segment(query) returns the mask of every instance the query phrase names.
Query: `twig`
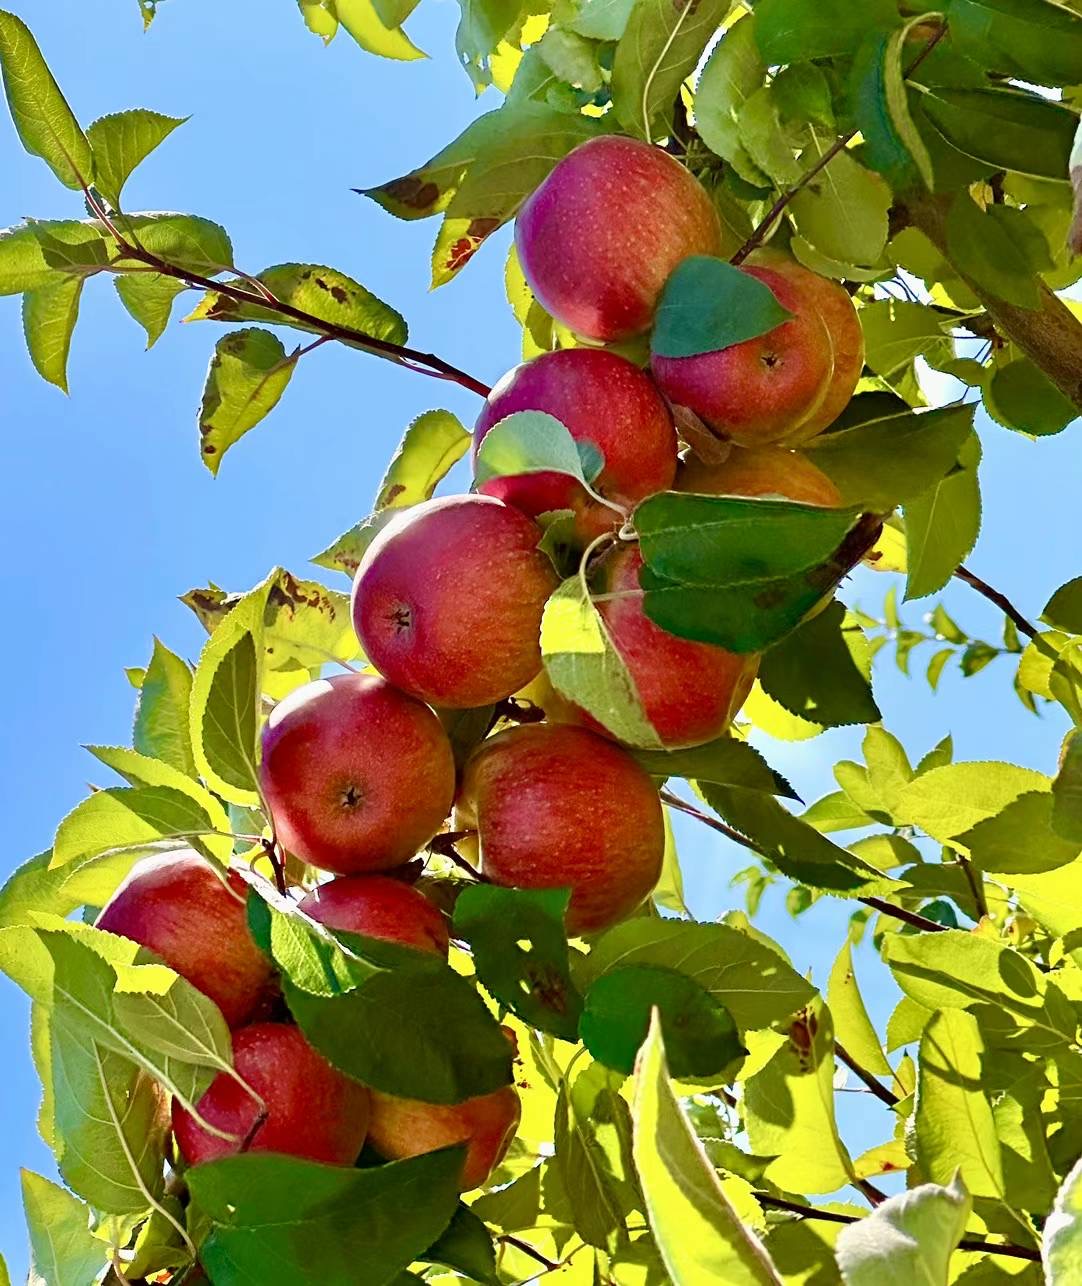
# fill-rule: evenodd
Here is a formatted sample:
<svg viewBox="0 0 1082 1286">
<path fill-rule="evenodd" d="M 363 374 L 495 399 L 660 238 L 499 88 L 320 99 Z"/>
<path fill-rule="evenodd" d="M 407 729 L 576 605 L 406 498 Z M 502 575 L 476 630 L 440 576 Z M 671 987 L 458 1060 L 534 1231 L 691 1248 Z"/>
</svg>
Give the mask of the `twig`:
<svg viewBox="0 0 1082 1286">
<path fill-rule="evenodd" d="M 276 888 L 279 894 L 283 896 L 287 894 L 284 865 L 278 857 L 276 842 L 274 838 L 263 838 L 261 842 L 266 856 L 272 868 Z"/>
<path fill-rule="evenodd" d="M 837 139 L 806 173 L 790 188 L 783 193 L 757 225 L 748 239 L 732 257 L 731 261 L 735 266 L 743 263 L 751 253 L 761 245 L 774 224 L 797 194 L 807 186 L 836 156 L 847 148 L 860 130 L 854 129 Z M 907 78 L 914 73 L 946 34 L 947 26 L 945 20 L 902 74 Z"/>
<path fill-rule="evenodd" d="M 472 831 L 458 831 L 439 834 L 433 838 L 427 846 L 429 851 L 446 857 L 466 873 L 474 880 L 480 883 L 490 883 L 489 878 L 479 871 L 460 854 L 454 846 L 457 841 L 476 833 Z"/>
<path fill-rule="evenodd" d="M 867 1179 L 857 1179 L 853 1181 L 853 1186 L 865 1196 L 873 1207 L 879 1206 L 887 1199 L 886 1194 L 879 1189 Z"/>
<path fill-rule="evenodd" d="M 899 1102 L 898 1096 L 885 1086 L 870 1072 L 861 1066 L 841 1044 L 835 1041 L 834 1049 L 839 1060 L 878 1098 L 892 1108 Z"/>
<path fill-rule="evenodd" d="M 757 1191 L 753 1194 L 762 1207 L 795 1214 L 805 1219 L 849 1225 L 858 1222 L 866 1216 L 860 1217 L 823 1210 Z M 1012 1243 L 996 1243 L 977 1238 L 962 1239 L 958 1244 L 958 1249 L 979 1253 L 998 1255 L 1039 1263 L 1041 1258 L 1039 1251 Z"/>
<path fill-rule="evenodd" d="M 172 264 L 128 240 L 112 221 L 89 187 L 83 187 L 89 207 L 117 243 L 118 259 L 131 259 L 149 266 L 161 274 L 244 304 L 248 304 L 300 323 L 318 333 L 325 340 L 334 340 L 359 347 L 436 378 L 451 381 L 483 397 L 488 397 L 490 387 L 436 355 L 393 343 L 348 326 L 338 325 L 270 296 L 226 282 L 220 282 Z M 246 280 L 252 280 L 247 274 L 239 273 Z"/>
<path fill-rule="evenodd" d="M 561 1264 L 548 1258 L 525 1241 L 511 1234 L 503 1234 L 498 1239 L 501 1243 L 511 1246 L 528 1255 L 550 1272 L 560 1268 Z"/>
<path fill-rule="evenodd" d="M 1031 639 L 1037 638 L 1039 631 L 1013 604 L 1004 594 L 994 588 L 963 565 L 955 569 L 954 576 L 970 586 L 1002 611 L 1022 633 Z"/>
<path fill-rule="evenodd" d="M 973 895 L 978 919 L 982 919 L 988 916 L 989 911 L 983 887 L 983 881 L 978 878 L 969 859 L 959 851 L 955 850 L 956 857 Z"/>
<path fill-rule="evenodd" d="M 683 812 L 759 856 L 764 856 L 756 845 L 745 836 L 723 822 L 704 813 L 668 790 L 663 789 L 659 793 L 663 802 L 676 809 Z M 894 918 L 922 931 L 943 931 L 946 927 L 926 917 L 878 897 L 861 897 L 856 900 L 883 914 Z"/>
</svg>

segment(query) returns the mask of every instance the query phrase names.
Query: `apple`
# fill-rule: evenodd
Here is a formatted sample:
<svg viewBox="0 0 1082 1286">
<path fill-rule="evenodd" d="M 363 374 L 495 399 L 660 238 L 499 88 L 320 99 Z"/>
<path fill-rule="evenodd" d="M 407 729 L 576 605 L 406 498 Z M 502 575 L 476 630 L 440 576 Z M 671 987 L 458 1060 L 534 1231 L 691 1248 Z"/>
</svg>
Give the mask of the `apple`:
<svg viewBox="0 0 1082 1286">
<path fill-rule="evenodd" d="M 625 545 L 603 560 L 595 587 L 598 597 L 597 607 L 613 644 L 627 668 L 646 715 L 666 748 L 697 746 L 722 734 L 745 700 L 757 675 L 758 655 L 737 655 L 714 645 L 682 639 L 661 628 L 645 615 L 639 577 L 643 561 L 637 546 Z M 587 725 L 611 735 L 586 714 Z"/>
<path fill-rule="evenodd" d="M 863 372 L 865 350 L 864 337 L 859 315 L 848 292 L 839 283 L 820 276 L 779 250 L 764 248 L 749 256 L 749 264 L 771 268 L 801 286 L 816 306 L 829 332 L 833 344 L 834 371 L 824 400 L 818 411 L 787 440 L 792 445 L 807 442 L 835 421 L 851 399 Z"/>
<path fill-rule="evenodd" d="M 682 462 L 677 475 L 676 490 L 709 495 L 727 495 L 743 497 L 775 497 L 823 507 L 839 507 L 843 500 L 832 480 L 804 454 L 779 447 L 743 448 L 733 447 L 725 461 L 708 465 L 692 455 Z"/>
<path fill-rule="evenodd" d="M 238 873 L 224 871 L 190 849 L 142 859 L 137 863 L 103 909 L 96 922 L 97 927 L 139 943 L 161 957 L 169 966 L 217 1004 L 231 1028 L 246 1022 L 270 1000 L 274 989 L 271 965 L 249 934 L 246 911 L 246 884 Z"/>
<path fill-rule="evenodd" d="M 378 875 L 339 877 L 317 887 L 299 903 L 299 910 L 330 928 L 397 943 L 446 957 L 449 945 L 449 934 L 444 916 L 416 887 L 396 878 Z"/>
<path fill-rule="evenodd" d="M 455 786 L 455 766 L 450 742 L 435 712 L 374 674 L 351 673 L 315 681 L 296 689 L 274 707 L 263 729 L 260 783 L 279 841 L 287 850 L 314 866 L 340 874 L 363 874 L 391 868 L 405 862 L 437 833 L 449 813 Z"/>
<path fill-rule="evenodd" d="M 833 350 L 830 335 L 816 305 L 810 300 L 806 289 L 775 269 L 755 266 L 740 269 L 768 285 L 778 300 L 793 316 L 764 334 L 723 348 L 685 357 L 653 356 L 651 364 L 657 383 L 672 402 L 688 407 L 720 432 L 742 446 L 759 446 L 789 438 L 821 411 L 833 374 Z"/>
<path fill-rule="evenodd" d="M 665 838 L 661 804 L 653 780 L 626 751 L 585 728 L 560 724 L 521 725 L 486 739 L 468 760 L 456 808 L 456 827 L 478 831 L 481 872 L 497 885 L 525 888 L 568 888 L 572 892 L 566 923 L 570 933 L 595 932 L 625 918 L 647 898 L 660 877 Z"/>
<path fill-rule="evenodd" d="M 516 219 L 515 240 L 521 268 L 538 302 L 554 317 L 580 336 L 605 342 L 627 338 L 649 328 L 664 282 L 686 256 L 721 253 L 721 232 L 717 213 L 706 191 L 685 167 L 664 151 L 642 141 L 611 135 L 586 141 L 559 162 L 523 206 Z"/>
<path fill-rule="evenodd" d="M 372 1091 L 368 1139 L 373 1148 L 388 1160 L 406 1159 L 464 1142 L 466 1151 L 460 1183 L 460 1191 L 468 1191 L 483 1184 L 505 1155 L 519 1124 L 521 1107 L 517 1093 L 511 1085 L 452 1105 L 433 1104 Z"/>
<path fill-rule="evenodd" d="M 257 1023 L 238 1030 L 233 1036 L 234 1071 L 264 1102 L 267 1117 L 257 1126 L 260 1108 L 250 1093 L 229 1073 L 220 1072 L 196 1104 L 199 1117 L 232 1136 L 229 1140 L 207 1132 L 175 1099 L 172 1114 L 174 1133 L 181 1155 L 193 1166 L 244 1150 L 276 1152 L 330 1164 L 353 1165 L 365 1141 L 369 1118 L 369 1091 L 333 1067 L 309 1045 L 297 1027 L 279 1023 Z"/>
<path fill-rule="evenodd" d="M 625 358 L 600 349 L 577 348 L 545 353 L 513 369 L 492 389 L 475 427 L 474 455 L 491 427 L 509 414 L 524 411 L 546 412 L 564 424 L 577 442 L 594 445 L 604 458 L 604 467 L 591 485 L 595 491 L 630 511 L 642 498 L 671 487 L 676 467 L 677 442 L 670 410 L 649 376 Z M 584 544 L 620 521 L 614 511 L 592 499 L 578 482 L 564 474 L 540 472 L 490 479 L 480 486 L 481 493 L 496 496 L 533 517 L 552 510 L 573 509 L 577 516 L 577 533 Z"/>
<path fill-rule="evenodd" d="M 558 582 L 550 560 L 537 548 L 541 531 L 522 512 L 491 496 L 468 495 L 428 501 L 404 512 L 377 535 L 361 560 L 354 583 L 352 607 L 355 630 L 369 660 L 391 683 L 413 696 L 443 707 L 473 708 L 501 700 L 529 682 L 541 668 L 539 633 L 544 604 Z"/>
</svg>

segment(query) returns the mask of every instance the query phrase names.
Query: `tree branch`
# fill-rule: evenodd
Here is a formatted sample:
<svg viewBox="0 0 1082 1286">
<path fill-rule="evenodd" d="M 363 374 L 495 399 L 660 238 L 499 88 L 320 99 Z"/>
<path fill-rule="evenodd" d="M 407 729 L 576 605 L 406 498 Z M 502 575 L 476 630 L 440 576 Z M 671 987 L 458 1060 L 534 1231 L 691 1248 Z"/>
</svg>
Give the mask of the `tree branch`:
<svg viewBox="0 0 1082 1286">
<path fill-rule="evenodd" d="M 1040 306 L 1034 309 L 1023 308 L 995 297 L 960 270 L 949 254 L 946 232 L 946 220 L 949 201 L 943 197 L 913 190 L 898 202 L 899 214 L 926 236 L 947 260 L 958 275 L 980 300 L 998 332 L 1018 346 L 1082 413 L 1082 324 L 1049 287 L 1042 284 Z"/>
<path fill-rule="evenodd" d="M 503 1234 L 497 1239 L 502 1243 L 513 1247 L 532 1258 L 538 1263 L 545 1267 L 546 1271 L 551 1272 L 561 1267 L 560 1263 L 551 1260 L 524 1240 L 511 1234 Z"/>
<path fill-rule="evenodd" d="M 723 822 L 703 812 L 670 791 L 663 789 L 659 793 L 663 802 L 695 819 L 760 857 L 765 856 L 751 840 Z M 878 897 L 860 897 L 857 901 L 883 914 L 894 918 L 922 931 L 933 932 L 944 931 L 945 926 L 919 914 Z"/>
<path fill-rule="evenodd" d="M 172 264 L 128 240 L 112 221 L 102 205 L 88 188 L 83 188 L 88 205 L 116 242 L 120 259 L 130 259 L 146 265 L 161 274 L 244 304 L 248 304 L 301 324 L 317 332 L 323 340 L 335 340 L 373 353 L 432 377 L 453 382 L 485 398 L 490 392 L 489 386 L 436 355 L 384 340 L 354 328 L 333 323 L 277 299 L 266 290 L 246 289 L 228 282 L 220 282 Z M 235 269 L 244 279 L 255 283 L 255 279 Z"/>
<path fill-rule="evenodd" d="M 1021 632 L 1031 639 L 1035 639 L 1038 635 L 1039 631 L 1011 602 L 1004 594 L 994 588 L 963 565 L 956 569 L 954 576 L 970 586 L 1001 610 Z M 1080 351 L 1080 361 L 1082 361 L 1082 351 Z"/>
<path fill-rule="evenodd" d="M 738 266 L 746 260 L 749 255 L 763 243 L 774 224 L 797 194 L 806 187 L 839 153 L 845 150 L 860 130 L 854 129 L 837 139 L 806 173 L 790 188 L 783 193 L 757 225 L 748 239 L 732 257 L 731 263 Z M 907 77 L 916 71 L 948 31 L 945 20 L 902 74 Z"/>
<path fill-rule="evenodd" d="M 838 1058 L 853 1074 L 857 1076 L 873 1094 L 887 1105 L 893 1108 L 899 1101 L 898 1096 L 882 1084 L 876 1076 L 861 1066 L 841 1044 L 835 1041 L 834 1048 Z"/>
<path fill-rule="evenodd" d="M 753 1195 L 763 1208 L 788 1212 L 805 1219 L 849 1225 L 860 1221 L 868 1216 L 859 1217 L 823 1210 L 774 1196 L 757 1190 Z M 961 1240 L 957 1245 L 960 1250 L 1004 1256 L 1039 1263 L 1041 1259 L 1039 1251 L 1012 1243 L 996 1243 L 977 1238 Z"/>
</svg>

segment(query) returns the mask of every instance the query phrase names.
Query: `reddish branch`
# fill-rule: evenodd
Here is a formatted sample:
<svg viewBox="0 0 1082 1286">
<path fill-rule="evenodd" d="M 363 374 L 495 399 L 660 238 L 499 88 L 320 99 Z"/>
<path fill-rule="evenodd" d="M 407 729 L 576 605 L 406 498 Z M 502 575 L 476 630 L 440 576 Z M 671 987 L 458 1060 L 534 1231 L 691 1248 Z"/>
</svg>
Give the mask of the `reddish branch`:
<svg viewBox="0 0 1082 1286">
<path fill-rule="evenodd" d="M 1011 620 L 1021 633 L 1032 639 L 1038 636 L 1038 630 L 1011 602 L 1008 598 L 964 566 L 959 566 L 954 573 L 954 576 L 969 585 L 998 608 Z"/>
</svg>

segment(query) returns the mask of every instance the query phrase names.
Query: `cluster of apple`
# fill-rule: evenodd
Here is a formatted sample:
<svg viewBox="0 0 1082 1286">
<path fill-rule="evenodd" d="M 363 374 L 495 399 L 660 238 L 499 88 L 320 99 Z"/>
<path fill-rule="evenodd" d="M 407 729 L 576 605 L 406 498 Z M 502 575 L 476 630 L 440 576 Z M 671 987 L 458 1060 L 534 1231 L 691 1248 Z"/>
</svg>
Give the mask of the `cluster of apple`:
<svg viewBox="0 0 1082 1286">
<path fill-rule="evenodd" d="M 726 348 L 682 358 L 655 358 L 651 374 L 606 348 L 583 346 L 547 353 L 513 370 L 492 391 L 477 423 L 474 449 L 503 418 L 520 411 L 544 411 L 604 458 L 591 492 L 573 477 L 545 471 L 490 478 L 474 494 L 431 500 L 404 511 L 378 532 L 358 568 L 352 598 L 353 624 L 374 673 L 351 673 L 308 683 L 276 705 L 262 731 L 261 787 L 279 847 L 307 866 L 334 876 L 303 896 L 298 910 L 330 927 L 447 955 L 449 931 L 442 912 L 404 875 L 405 865 L 449 824 L 470 837 L 481 876 L 501 886 L 570 889 L 566 928 L 571 935 L 594 934 L 630 914 L 649 896 L 660 875 L 665 831 L 656 783 L 602 724 L 549 691 L 539 701 L 546 720 L 512 725 L 485 737 L 459 772 L 440 712 L 491 706 L 539 686 L 541 614 L 559 579 L 540 542 L 539 516 L 568 510 L 581 548 L 609 533 L 608 548 L 590 569 L 601 615 L 660 741 L 670 748 L 701 744 L 723 733 L 754 681 L 756 659 L 675 637 L 651 622 L 643 612 L 638 547 L 615 529 L 643 498 L 666 489 L 745 496 L 773 495 L 828 507 L 840 501 L 831 481 L 793 448 L 828 427 L 851 397 L 864 360 L 859 322 L 847 292 L 775 252 L 760 254 L 745 270 L 768 286 L 792 317 L 768 333 Z M 236 1079 L 220 1075 L 197 1106 L 201 1118 L 229 1137 L 211 1134 L 179 1106 L 172 1117 L 180 1154 L 194 1164 L 244 1146 L 352 1165 L 366 1140 L 384 1157 L 399 1159 L 459 1141 L 467 1144 L 463 1189 L 481 1184 L 505 1152 L 520 1115 L 513 1087 L 449 1107 L 411 1101 L 368 1089 L 332 1068 L 277 1011 L 272 968 L 248 933 L 243 884 L 188 851 L 138 865 L 103 912 L 98 925 L 149 947 L 218 1004 L 234 1032 L 235 1069 L 266 1104 L 263 1116 Z M 587 342 L 611 343 L 648 330 L 666 278 L 689 255 L 719 255 L 722 235 L 711 200 L 696 180 L 665 151 L 626 138 L 604 137 L 583 145 L 557 165 L 519 215 L 516 236 L 522 270 L 541 305 Z M 681 458 L 671 403 L 690 408 L 732 445 L 713 462 Z"/>
</svg>

